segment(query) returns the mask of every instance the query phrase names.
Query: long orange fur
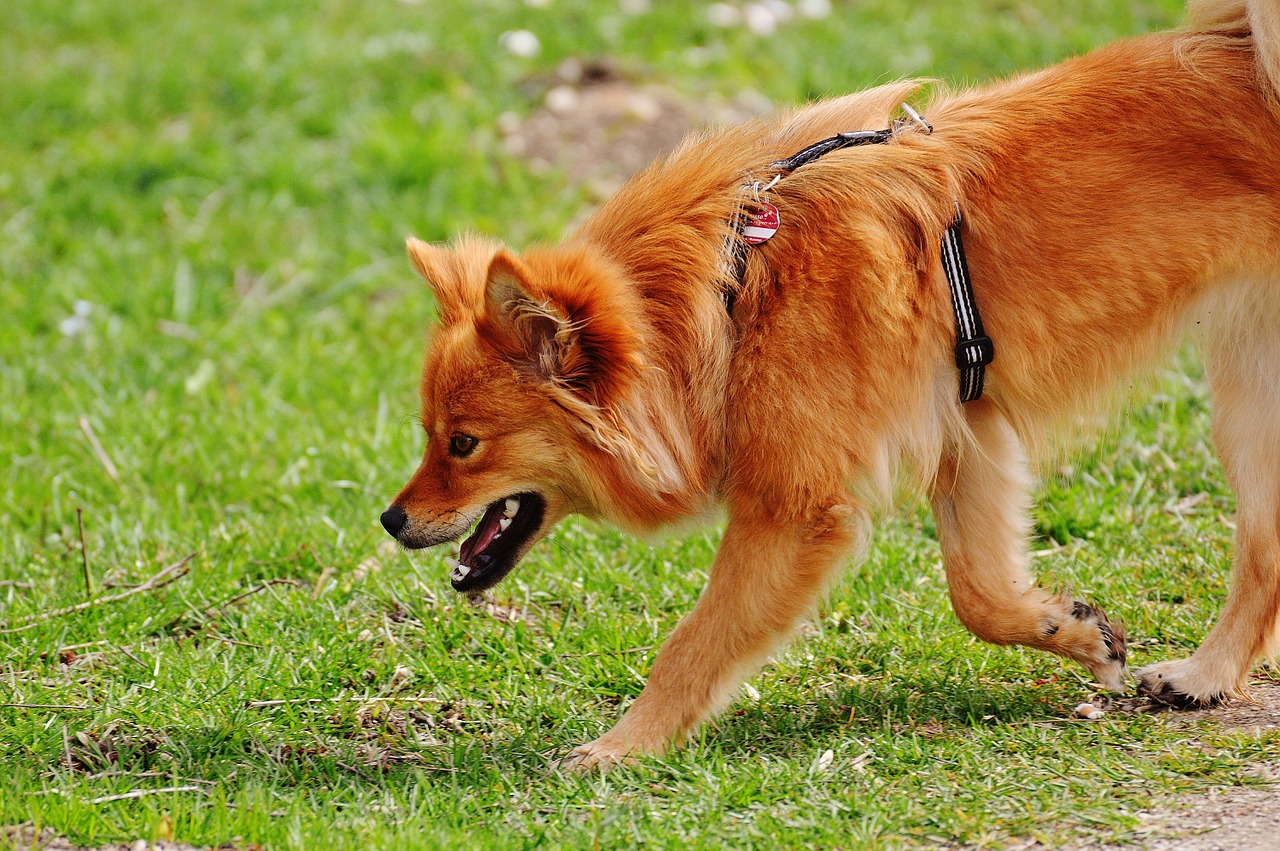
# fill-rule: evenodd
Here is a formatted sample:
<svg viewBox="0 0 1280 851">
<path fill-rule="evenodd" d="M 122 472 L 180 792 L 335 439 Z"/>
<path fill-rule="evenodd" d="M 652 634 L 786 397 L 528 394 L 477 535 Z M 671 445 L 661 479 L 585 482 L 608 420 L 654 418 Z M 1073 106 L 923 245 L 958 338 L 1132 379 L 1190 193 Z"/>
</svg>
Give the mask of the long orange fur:
<svg viewBox="0 0 1280 851">
<path fill-rule="evenodd" d="M 1039 589 L 1026 568 L 1027 478 L 1024 455 L 1111 396 L 1116 384 L 1193 329 L 1203 339 L 1216 412 L 1214 436 L 1240 505 L 1233 590 L 1218 624 L 1194 656 L 1137 671 L 1140 690 L 1173 703 L 1208 704 L 1241 691 L 1253 662 L 1275 637 L 1280 603 L 1280 9 L 1275 0 L 1192 0 L 1187 31 L 1128 40 L 1043 71 L 977 90 L 939 96 L 923 109 L 935 132 L 902 131 L 891 143 L 830 153 L 766 190 L 783 220 L 776 237 L 751 250 L 744 280 L 735 282 L 725 240 L 750 184 L 770 179 L 769 163 L 839 131 L 882 128 L 918 87 L 904 82 L 806 107 L 786 116 L 694 138 L 634 179 L 561 244 L 514 253 L 494 242 L 467 236 L 448 249 L 410 240 L 410 257 L 437 293 L 442 325 L 430 344 L 421 390 L 428 445 L 422 466 L 394 502 L 408 518 L 398 538 L 411 547 L 457 538 L 487 506 L 515 492 L 536 492 L 547 502 L 541 525 L 518 555 L 562 517 L 577 511 L 645 533 L 723 504 L 729 520 L 707 589 L 657 656 L 647 687 L 613 729 L 570 754 L 572 766 L 604 765 L 681 742 L 791 632 L 867 534 L 871 513 L 905 476 L 927 492 L 935 510 L 953 604 L 961 622 L 986 641 L 1030 645 L 1080 661 L 1109 688 L 1124 688 L 1124 637 L 1100 610 Z M 959 201 L 978 304 L 997 351 L 981 401 L 958 403 L 954 320 L 937 247 Z M 477 435 L 474 454 L 450 454 L 450 434 Z M 720 298 L 726 287 L 737 291 L 732 316 Z"/>
</svg>

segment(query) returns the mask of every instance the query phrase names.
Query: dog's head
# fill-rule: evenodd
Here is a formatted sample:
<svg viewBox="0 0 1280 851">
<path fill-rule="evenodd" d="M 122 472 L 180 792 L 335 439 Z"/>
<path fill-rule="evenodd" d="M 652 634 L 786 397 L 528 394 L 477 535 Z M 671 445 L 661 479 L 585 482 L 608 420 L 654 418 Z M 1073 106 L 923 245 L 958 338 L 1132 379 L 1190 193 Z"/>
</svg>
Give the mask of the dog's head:
<svg viewBox="0 0 1280 851">
<path fill-rule="evenodd" d="M 470 532 L 461 545 L 450 579 L 455 590 L 472 593 L 497 584 L 554 524 L 573 511 L 592 513 L 609 452 L 601 444 L 611 427 L 609 410 L 641 368 L 638 331 L 627 322 L 628 295 L 616 268 L 584 249 L 538 249 L 518 257 L 495 243 L 469 237 L 446 249 L 410 239 L 409 252 L 414 265 L 435 291 L 441 323 L 429 344 L 420 392 L 426 448 L 420 467 L 382 516 L 382 524 L 403 546 L 415 549 L 453 541 Z"/>
</svg>

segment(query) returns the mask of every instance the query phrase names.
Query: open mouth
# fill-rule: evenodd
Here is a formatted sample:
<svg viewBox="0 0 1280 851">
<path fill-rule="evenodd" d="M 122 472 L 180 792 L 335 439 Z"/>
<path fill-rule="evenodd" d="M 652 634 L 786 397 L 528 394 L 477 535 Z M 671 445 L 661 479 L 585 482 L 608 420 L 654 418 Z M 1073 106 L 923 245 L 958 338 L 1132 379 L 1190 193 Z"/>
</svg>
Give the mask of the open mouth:
<svg viewBox="0 0 1280 851">
<path fill-rule="evenodd" d="M 531 538 L 541 527 L 546 503 L 537 493 L 520 493 L 500 499 L 489 505 L 472 534 L 463 541 L 456 559 L 449 558 L 445 560 L 451 569 L 451 583 L 454 591 L 465 592 L 482 591 L 495 585 L 507 575 L 527 549 Z"/>
</svg>

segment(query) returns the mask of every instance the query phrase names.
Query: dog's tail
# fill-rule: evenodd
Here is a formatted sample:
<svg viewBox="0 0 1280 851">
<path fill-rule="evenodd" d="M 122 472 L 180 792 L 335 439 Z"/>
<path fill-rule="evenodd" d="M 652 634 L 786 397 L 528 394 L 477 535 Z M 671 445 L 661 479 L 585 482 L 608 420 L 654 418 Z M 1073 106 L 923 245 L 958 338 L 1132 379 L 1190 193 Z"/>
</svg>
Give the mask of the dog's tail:
<svg viewBox="0 0 1280 851">
<path fill-rule="evenodd" d="M 1187 24 L 1192 30 L 1251 31 L 1262 83 L 1267 87 L 1267 95 L 1272 102 L 1280 104 L 1280 0 L 1188 0 Z"/>
</svg>

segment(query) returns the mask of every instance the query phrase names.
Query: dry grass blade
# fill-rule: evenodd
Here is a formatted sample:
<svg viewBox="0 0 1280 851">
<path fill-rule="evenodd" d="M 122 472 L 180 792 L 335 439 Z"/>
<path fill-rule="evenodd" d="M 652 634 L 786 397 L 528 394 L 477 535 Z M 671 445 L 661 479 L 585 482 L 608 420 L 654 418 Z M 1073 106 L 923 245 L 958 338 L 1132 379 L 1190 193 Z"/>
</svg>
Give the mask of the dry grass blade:
<svg viewBox="0 0 1280 851">
<path fill-rule="evenodd" d="M 270 587 L 280 585 L 286 585 L 294 587 L 299 587 L 303 584 L 297 580 L 285 578 L 272 578 L 264 581 L 258 585 L 237 594 L 220 603 L 205 609 L 204 613 L 206 617 L 211 617 L 226 608 L 236 604 L 249 597 L 265 590 Z"/>
<path fill-rule="evenodd" d="M 85 435 L 95 456 L 108 475 L 118 486 L 122 485 L 121 479 L 118 470 L 97 437 L 87 417 L 81 415 L 78 419 L 79 427 Z"/>
<path fill-rule="evenodd" d="M 97 606 L 116 602 L 138 594 L 157 589 L 169 584 L 186 575 L 189 571 L 187 565 L 197 554 L 192 552 L 180 560 L 164 568 L 142 584 L 119 594 L 96 598 L 82 603 L 54 610 L 26 616 L 18 620 L 19 626 L 0 629 L 0 634 L 10 634 L 33 628 L 43 621 L 85 610 Z"/>
<path fill-rule="evenodd" d="M 0 703 L 0 708 L 38 709 L 66 711 L 85 711 L 97 709 L 99 707 L 81 705 L 61 704 L 23 703 Z"/>
<path fill-rule="evenodd" d="M 282 699 L 251 702 L 246 704 L 246 708 L 267 708 L 288 705 L 349 702 L 372 703 L 444 703 L 439 698 L 421 696 L 417 697 L 397 697 L 393 696 L 375 697 L 348 696 L 347 697 Z"/>
<path fill-rule="evenodd" d="M 197 792 L 205 790 L 202 786 L 194 785 L 184 785 L 150 789 L 139 789 L 124 793 L 89 799 L 89 804 L 99 804 L 122 800 L 139 798 L 144 796 L 168 793 Z"/>
<path fill-rule="evenodd" d="M 224 600 L 202 610 L 193 610 L 185 612 L 172 620 L 166 625 L 166 629 L 171 630 L 182 628 L 189 630 L 198 628 L 203 622 L 215 618 L 225 610 L 256 594 L 275 586 L 301 587 L 303 583 L 297 580 L 285 578 L 268 579 L 253 587 L 238 593 Z M 231 643 L 245 643 L 232 641 L 219 637 L 219 640 L 227 640 Z M 247 644 L 252 647 L 257 645 Z"/>
<path fill-rule="evenodd" d="M 86 596 L 92 596 L 93 592 L 93 586 L 91 574 L 88 562 L 87 549 L 84 532 L 83 515 L 83 510 L 77 507 L 76 512 L 79 535 L 82 567 L 86 590 Z"/>
</svg>

